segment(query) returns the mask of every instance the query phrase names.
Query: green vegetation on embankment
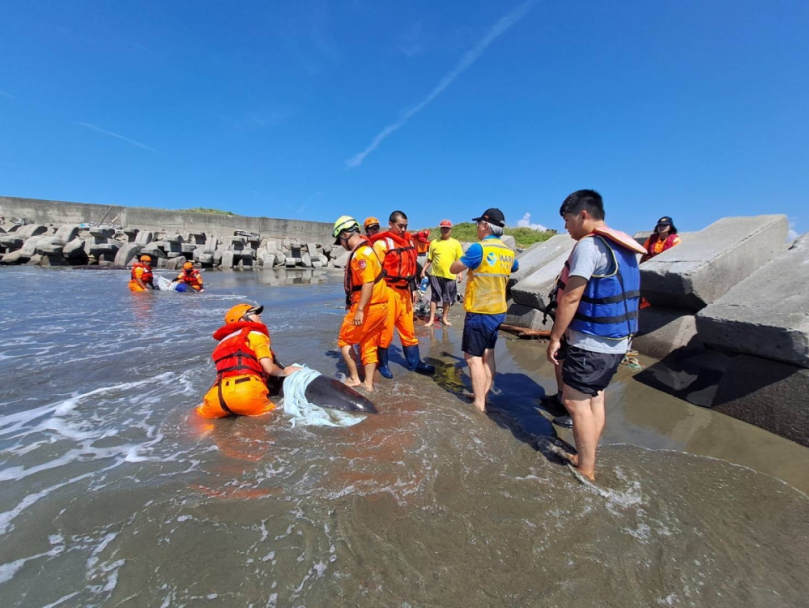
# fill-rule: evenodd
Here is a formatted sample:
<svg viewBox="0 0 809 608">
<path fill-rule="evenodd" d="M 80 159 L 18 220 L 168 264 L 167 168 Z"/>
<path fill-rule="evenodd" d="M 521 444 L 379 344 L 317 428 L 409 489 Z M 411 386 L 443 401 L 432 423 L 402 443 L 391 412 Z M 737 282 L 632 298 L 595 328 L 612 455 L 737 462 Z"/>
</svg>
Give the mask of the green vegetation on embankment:
<svg viewBox="0 0 809 608">
<path fill-rule="evenodd" d="M 557 233 L 553 231 L 538 231 L 531 228 L 525 227 L 510 228 L 506 227 L 504 231 L 506 235 L 513 236 L 518 247 L 525 248 L 537 242 L 542 242 L 547 240 Z M 451 236 L 462 242 L 473 242 L 477 241 L 477 235 L 476 224 L 471 222 L 462 222 L 453 226 Z M 429 228 L 430 232 L 430 239 L 439 238 L 441 229 L 437 226 Z"/>
<path fill-rule="evenodd" d="M 224 211 L 216 209 L 199 207 L 194 207 L 196 208 L 182 209 L 177 211 L 188 212 L 203 213 L 225 215 L 236 215 L 229 211 Z"/>
</svg>

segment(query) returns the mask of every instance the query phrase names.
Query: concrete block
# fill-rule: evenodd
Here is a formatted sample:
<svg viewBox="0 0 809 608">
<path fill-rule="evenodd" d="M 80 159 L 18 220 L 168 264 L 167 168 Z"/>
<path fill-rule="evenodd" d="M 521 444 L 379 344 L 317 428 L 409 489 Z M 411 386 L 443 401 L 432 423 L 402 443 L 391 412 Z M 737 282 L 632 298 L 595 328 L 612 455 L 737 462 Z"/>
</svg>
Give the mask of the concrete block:
<svg viewBox="0 0 809 608">
<path fill-rule="evenodd" d="M 206 244 L 206 235 L 204 232 L 198 233 L 193 232 L 188 234 L 188 242 L 197 246 Z"/>
<path fill-rule="evenodd" d="M 316 258 L 312 260 L 312 267 L 316 269 L 322 268 L 324 265 L 322 261 L 318 258 Z"/>
<path fill-rule="evenodd" d="M 88 243 L 84 239 L 74 238 L 63 247 L 63 254 L 65 258 L 78 257 L 86 257 L 87 253 L 86 247 Z"/>
<path fill-rule="evenodd" d="M 126 243 L 117 252 L 114 260 L 115 266 L 127 266 L 132 260 L 136 259 L 142 247 L 136 243 Z"/>
<path fill-rule="evenodd" d="M 266 268 L 272 268 L 275 262 L 275 253 L 264 250 L 261 250 L 259 254 L 258 260 L 261 265 Z"/>
<path fill-rule="evenodd" d="M 332 244 L 324 244 L 322 248 L 322 253 L 326 256 L 330 258 L 334 247 Z"/>
<path fill-rule="evenodd" d="M 304 267 L 311 268 L 312 266 L 312 257 L 309 253 L 305 252 L 303 252 L 301 256 L 301 263 Z"/>
<path fill-rule="evenodd" d="M 317 245 L 316 243 L 308 242 L 310 243 L 306 243 L 306 250 L 309 254 L 309 255 L 313 257 L 317 255 L 318 251 L 317 250 Z"/>
<path fill-rule="evenodd" d="M 218 249 L 211 254 L 213 258 L 215 264 L 219 265 L 222 261 L 222 258 L 225 252 L 221 250 Z"/>
<path fill-rule="evenodd" d="M 78 236 L 79 229 L 77 225 L 64 225 L 59 228 L 51 241 L 62 245 L 66 244 Z"/>
<path fill-rule="evenodd" d="M 48 227 L 44 225 L 32 224 L 27 224 L 29 225 L 22 226 L 16 231 L 16 235 L 24 239 L 34 236 L 38 236 L 46 234 L 48 230 Z"/>
<path fill-rule="evenodd" d="M 524 278 L 511 287 L 510 295 L 516 303 L 542 310 L 548 305 L 548 296 L 564 266 L 567 256 L 561 255 L 544 264 L 528 276 Z"/>
<path fill-rule="evenodd" d="M 30 256 L 35 255 L 38 247 L 50 244 L 51 237 L 45 235 L 30 237 L 25 241 L 21 250 L 23 256 Z"/>
<path fill-rule="evenodd" d="M 221 257 L 220 266 L 223 269 L 232 269 L 234 265 L 234 253 L 231 251 L 227 251 L 222 253 Z"/>
<path fill-rule="evenodd" d="M 199 246 L 195 244 L 191 243 L 182 243 L 181 246 L 181 252 L 184 254 L 193 254 L 193 253 Z"/>
<path fill-rule="evenodd" d="M 168 251 L 170 252 L 166 252 L 166 258 L 169 259 L 174 259 L 181 258 L 185 261 L 185 257 L 179 252 L 175 251 Z"/>
<path fill-rule="evenodd" d="M 22 256 L 21 250 L 17 250 L 15 251 L 3 254 L 0 260 L 0 265 L 13 265 L 17 264 L 22 263 L 28 259 L 27 255 L 24 259 Z"/>
<path fill-rule="evenodd" d="M 634 233 L 633 237 L 642 247 L 646 241 L 646 240 L 654 232 L 650 230 L 648 231 L 641 231 Z"/>
<path fill-rule="evenodd" d="M 195 261 L 200 265 L 205 266 L 210 266 L 215 263 L 213 255 L 208 253 L 201 253 Z"/>
<path fill-rule="evenodd" d="M 313 265 L 315 261 L 319 261 L 321 265 L 322 266 L 326 266 L 328 263 L 328 258 L 325 254 L 321 254 L 316 257 L 318 258 L 313 258 Z"/>
<path fill-rule="evenodd" d="M 16 233 L 11 233 L 7 236 L 0 237 L 0 247 L 2 247 L 8 251 L 13 251 L 22 248 L 24 243 L 24 239 L 17 236 L 16 237 Z"/>
<path fill-rule="evenodd" d="M 157 246 L 157 242 L 153 242 L 141 248 L 141 253 L 149 255 L 154 259 L 166 259 L 167 257 L 165 252 Z"/>
<path fill-rule="evenodd" d="M 166 242 L 177 243 L 181 243 L 179 244 L 186 242 L 182 235 L 175 233 L 173 234 L 166 234 L 163 238 L 164 243 Z"/>
<path fill-rule="evenodd" d="M 36 250 L 36 252 L 42 255 L 58 255 L 61 259 L 62 255 L 63 247 L 61 244 L 55 243 L 52 241 L 47 243 L 39 245 Z"/>
<path fill-rule="evenodd" d="M 645 355 L 659 359 L 667 357 L 676 351 L 678 355 L 691 354 L 704 348 L 704 344 L 697 333 L 696 321 L 694 315 L 681 310 L 658 307 L 651 307 L 640 310 L 638 319 L 639 329 L 638 334 L 632 339 L 632 348 Z"/>
<path fill-rule="evenodd" d="M 181 270 L 187 259 L 182 256 L 175 257 L 169 257 L 166 263 L 166 268 L 173 270 Z"/>
<path fill-rule="evenodd" d="M 342 251 L 344 252 L 338 256 L 334 260 L 334 267 L 339 268 L 344 268 L 348 262 L 350 252 L 346 251 Z"/>
<path fill-rule="evenodd" d="M 278 250 L 275 254 L 275 266 L 281 266 L 285 265 L 286 261 L 286 256 L 283 252 L 279 251 Z"/>
<path fill-rule="evenodd" d="M 293 268 L 298 264 L 299 260 L 299 258 L 295 258 L 290 256 L 287 256 L 285 262 L 286 267 L 289 268 Z"/>
<path fill-rule="evenodd" d="M 40 266 L 46 267 L 55 266 L 64 266 L 67 264 L 64 258 L 61 253 L 61 248 L 58 254 L 46 254 L 41 256 L 40 262 Z"/>
<path fill-rule="evenodd" d="M 697 324 L 702 339 L 708 344 L 717 348 L 768 358 L 809 368 L 809 234 L 805 234 L 794 241 L 789 249 L 731 288 L 721 297 L 698 313 Z"/>
<path fill-rule="evenodd" d="M 786 240 L 788 228 L 787 217 L 782 215 L 764 215 L 753 217 L 727 217 L 714 223 L 681 244 L 659 255 L 641 266 L 641 286 L 643 294 L 651 304 L 697 311 L 718 299 L 734 286 L 787 248 Z"/>
<path fill-rule="evenodd" d="M 512 274 L 512 279 L 516 282 L 529 277 L 534 272 L 548 263 L 560 257 L 563 257 L 562 263 L 566 260 L 576 243 L 568 234 L 554 236 L 546 241 L 539 243 L 533 245 L 518 256 L 520 267 L 518 271 Z"/>
<path fill-rule="evenodd" d="M 240 251 L 244 249 L 246 241 L 245 237 L 239 236 L 229 237 L 227 241 L 229 251 Z"/>
<path fill-rule="evenodd" d="M 514 251 L 516 251 L 517 247 L 515 238 L 510 235 L 503 235 L 500 239 L 506 246 L 510 248 Z"/>
<path fill-rule="evenodd" d="M 747 355 L 740 355 L 734 358 L 722 377 L 713 402 L 713 409 L 749 423 L 796 442 L 809 448 L 809 370 L 793 365 Z"/>
<path fill-rule="evenodd" d="M 553 321 L 549 316 L 547 322 L 543 322 L 544 313 L 538 309 L 525 306 L 512 302 L 509 306 L 504 323 L 510 325 L 536 330 L 551 330 L 553 326 Z"/>
<path fill-rule="evenodd" d="M 144 231 L 139 231 L 135 239 L 135 243 L 141 246 L 149 245 L 154 239 L 154 233 L 151 231 Z"/>
<path fill-rule="evenodd" d="M 39 254 L 35 254 L 28 258 L 25 262 L 25 264 L 34 266 L 35 265 L 40 265 L 43 256 Z"/>
<path fill-rule="evenodd" d="M 115 235 L 115 229 L 111 228 L 92 227 L 89 231 L 90 235 L 101 241 L 113 238 Z"/>
</svg>

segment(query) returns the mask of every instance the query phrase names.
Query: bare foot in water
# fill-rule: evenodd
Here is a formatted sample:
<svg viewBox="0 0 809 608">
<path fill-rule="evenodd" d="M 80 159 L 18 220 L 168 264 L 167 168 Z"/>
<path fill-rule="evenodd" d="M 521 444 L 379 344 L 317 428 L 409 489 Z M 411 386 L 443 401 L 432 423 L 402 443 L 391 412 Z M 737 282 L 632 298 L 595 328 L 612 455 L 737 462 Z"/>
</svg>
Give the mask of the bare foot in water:
<svg viewBox="0 0 809 608">
<path fill-rule="evenodd" d="M 452 323 L 450 322 L 446 319 L 442 319 L 442 323 L 446 326 L 452 326 Z"/>
<path fill-rule="evenodd" d="M 362 383 L 360 386 L 369 392 L 374 392 L 374 388 L 373 384 Z"/>
<path fill-rule="evenodd" d="M 432 320 L 431 320 L 426 323 L 425 322 L 425 327 L 432 327 L 434 325 L 434 321 Z"/>
<path fill-rule="evenodd" d="M 361 385 L 361 383 L 359 379 L 347 378 L 344 382 L 345 385 L 349 387 L 356 387 Z"/>
</svg>

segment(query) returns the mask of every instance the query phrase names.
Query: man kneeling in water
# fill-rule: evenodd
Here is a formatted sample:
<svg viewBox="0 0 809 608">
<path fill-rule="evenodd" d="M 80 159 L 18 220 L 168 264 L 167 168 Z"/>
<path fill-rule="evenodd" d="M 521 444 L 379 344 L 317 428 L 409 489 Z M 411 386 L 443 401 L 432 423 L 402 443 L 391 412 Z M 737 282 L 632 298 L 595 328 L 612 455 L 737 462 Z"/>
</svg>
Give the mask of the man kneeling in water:
<svg viewBox="0 0 809 608">
<path fill-rule="evenodd" d="M 293 366 L 285 368 L 278 365 L 270 346 L 269 330 L 261 321 L 262 306 L 253 306 L 249 304 L 240 304 L 231 308 L 225 315 L 225 324 L 212 335 L 219 342 L 212 355 L 217 372 L 216 382 L 206 394 L 203 403 L 195 409 L 198 414 L 206 418 L 220 418 L 235 415 L 257 416 L 272 411 L 276 407 L 269 397 L 267 382 L 269 377 L 281 378 L 289 376 L 301 368 Z"/>
</svg>

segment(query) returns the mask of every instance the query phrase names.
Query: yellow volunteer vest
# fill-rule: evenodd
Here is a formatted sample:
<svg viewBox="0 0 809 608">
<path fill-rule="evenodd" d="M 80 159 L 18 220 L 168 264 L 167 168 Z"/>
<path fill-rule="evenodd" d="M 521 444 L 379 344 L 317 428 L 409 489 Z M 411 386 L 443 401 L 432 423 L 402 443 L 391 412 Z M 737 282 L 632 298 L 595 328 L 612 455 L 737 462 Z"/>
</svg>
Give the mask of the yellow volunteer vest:
<svg viewBox="0 0 809 608">
<path fill-rule="evenodd" d="M 483 256 L 480 265 L 475 269 L 468 272 L 466 292 L 464 302 L 464 307 L 467 312 L 487 314 L 496 314 L 505 313 L 507 309 L 506 298 L 506 287 L 514 261 L 514 252 L 498 239 L 490 238 L 479 242 L 483 250 Z"/>
</svg>

